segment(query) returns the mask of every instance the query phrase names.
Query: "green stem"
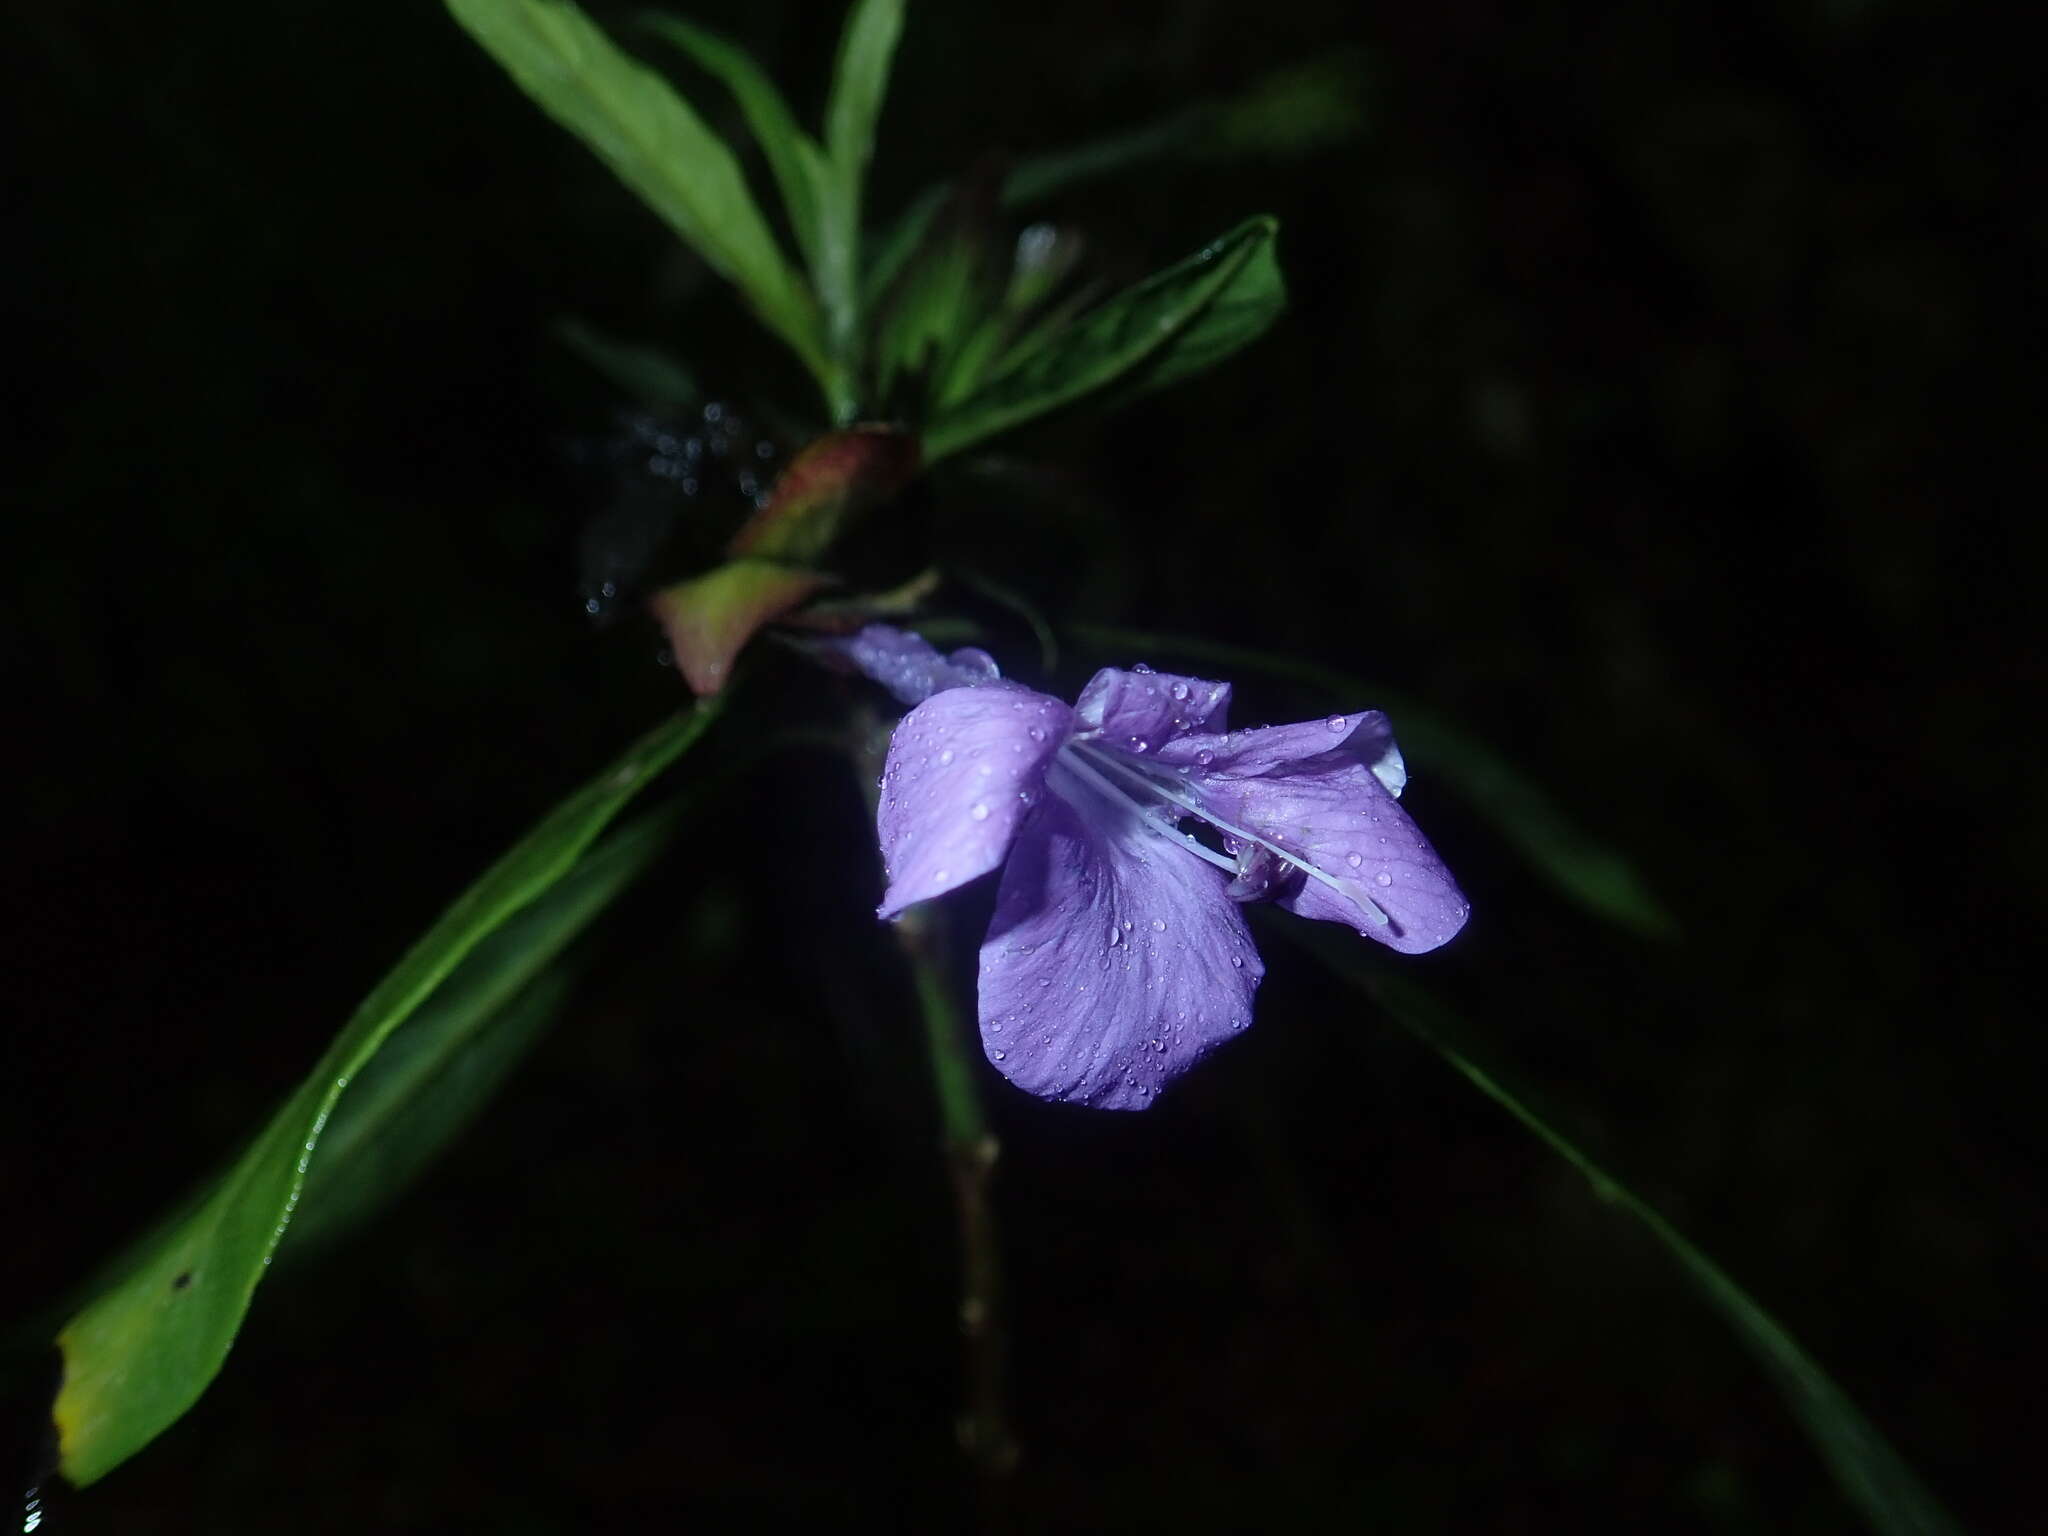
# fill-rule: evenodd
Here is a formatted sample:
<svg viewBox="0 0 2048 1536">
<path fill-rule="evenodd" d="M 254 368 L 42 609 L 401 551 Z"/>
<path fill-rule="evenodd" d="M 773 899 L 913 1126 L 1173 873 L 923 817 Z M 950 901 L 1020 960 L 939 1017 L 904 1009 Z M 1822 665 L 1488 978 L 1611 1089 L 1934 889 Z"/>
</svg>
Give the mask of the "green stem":
<svg viewBox="0 0 2048 1536">
<path fill-rule="evenodd" d="M 956 1429 L 962 1449 L 983 1478 L 1000 1479 L 1013 1470 L 1020 1456 L 1007 1414 L 1007 1340 L 1003 1317 L 1003 1277 L 991 1182 L 1001 1146 L 987 1125 L 978 1085 L 979 1066 L 965 1043 L 967 1019 L 945 965 L 947 928 L 943 911 L 928 904 L 903 915 L 891 927 L 911 969 L 925 1035 L 932 1089 L 939 1109 L 943 1152 L 954 1195 L 960 1260 L 959 1324 L 963 1341 L 964 1401 Z M 877 773 L 886 738 L 877 722 L 861 733 L 871 746 L 856 756 L 856 766 L 872 813 Z"/>
<path fill-rule="evenodd" d="M 943 1148 L 955 1199 L 961 1271 L 958 1318 L 964 1347 L 965 1399 L 957 1430 L 962 1448 L 982 1475 L 999 1478 L 1014 1469 L 1019 1454 L 1007 1417 L 1007 1339 L 1003 1324 L 1001 1256 L 990 1187 L 1000 1145 L 987 1126 L 976 1083 L 976 1067 L 963 1043 L 964 1017 L 943 966 L 945 925 L 943 915 L 928 909 L 905 914 L 894 929 L 912 968 L 943 1131 Z"/>
</svg>

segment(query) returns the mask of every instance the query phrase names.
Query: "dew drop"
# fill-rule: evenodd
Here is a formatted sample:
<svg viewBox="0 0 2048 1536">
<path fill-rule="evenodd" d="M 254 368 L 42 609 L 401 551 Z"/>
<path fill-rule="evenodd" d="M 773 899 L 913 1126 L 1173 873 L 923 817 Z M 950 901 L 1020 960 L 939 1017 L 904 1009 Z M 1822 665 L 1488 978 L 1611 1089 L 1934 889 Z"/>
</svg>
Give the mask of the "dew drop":
<svg viewBox="0 0 2048 1536">
<path fill-rule="evenodd" d="M 1134 753 L 1142 754 L 1149 749 L 1149 742 L 1143 739 L 1133 737 L 1132 742 L 1132 749 Z"/>
<path fill-rule="evenodd" d="M 993 1059 L 999 1061 L 1006 1059 L 1005 1053 L 1001 1051 L 994 1051 L 992 1054 Z"/>
<path fill-rule="evenodd" d="M 1197 763 L 1206 767 L 1214 761 L 1214 753 L 1206 748 L 1197 752 L 1196 757 Z"/>
<path fill-rule="evenodd" d="M 1363 863 L 1362 856 L 1356 853 L 1352 853 L 1347 856 L 1346 863 L 1353 868 L 1357 868 Z"/>
<path fill-rule="evenodd" d="M 1186 700 L 1189 696 L 1190 691 L 1186 682 L 1175 682 L 1169 689 L 1171 696 L 1176 700 Z"/>
<path fill-rule="evenodd" d="M 1108 945 L 1113 948 L 1121 942 L 1122 932 L 1116 924 L 1112 923 L 1109 928 Z"/>
<path fill-rule="evenodd" d="M 1392 882 L 1390 874 L 1383 871 L 1376 876 L 1376 882 L 1382 886 L 1390 886 Z"/>
<path fill-rule="evenodd" d="M 1134 663 L 1132 670 L 1135 674 L 1144 675 L 1152 675 L 1155 669 L 1148 664 L 1142 662 Z"/>
<path fill-rule="evenodd" d="M 955 754 L 953 750 L 949 748 L 941 752 L 939 759 L 941 765 L 945 765 L 949 764 L 954 760 Z"/>
<path fill-rule="evenodd" d="M 1347 725 L 1346 717 L 1339 715 L 1332 715 L 1326 722 L 1328 729 L 1333 733 L 1341 732 L 1346 729 Z"/>
<path fill-rule="evenodd" d="M 1232 955 L 1230 961 L 1233 968 L 1241 969 L 1245 963 L 1241 955 Z"/>
<path fill-rule="evenodd" d="M 977 802 L 971 807 L 970 814 L 971 818 L 977 822 L 986 820 L 989 814 L 989 808 L 985 802 Z"/>
<path fill-rule="evenodd" d="M 1154 919 L 1151 925 L 1154 930 L 1160 932 L 1164 932 L 1166 927 L 1165 921 Z"/>
</svg>

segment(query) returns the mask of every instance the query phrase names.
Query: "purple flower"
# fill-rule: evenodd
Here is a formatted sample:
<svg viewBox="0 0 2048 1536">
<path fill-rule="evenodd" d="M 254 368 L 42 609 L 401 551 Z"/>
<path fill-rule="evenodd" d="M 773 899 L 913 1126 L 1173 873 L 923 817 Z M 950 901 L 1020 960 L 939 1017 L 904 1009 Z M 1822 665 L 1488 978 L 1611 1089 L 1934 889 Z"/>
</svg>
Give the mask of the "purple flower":
<svg viewBox="0 0 2048 1536">
<path fill-rule="evenodd" d="M 1465 922 L 1469 905 L 1420 831 L 1396 803 L 1406 775 L 1384 714 L 1368 710 L 1266 729 L 1227 730 L 1228 684 L 1138 669 L 1099 671 L 1072 706 L 1001 678 L 985 653 L 964 650 L 944 659 L 919 637 L 877 625 L 837 644 L 838 651 L 914 707 L 897 726 L 888 752 L 877 817 L 889 884 L 878 914 L 886 919 L 1001 867 L 994 917 L 979 955 L 979 1019 L 988 1059 L 1017 1085 L 1039 1096 L 1122 1110 L 1149 1107 L 1163 1086 L 1248 1024 L 1263 969 L 1240 906 L 1266 898 L 1304 917 L 1336 921 L 1405 953 L 1425 952 L 1447 942 Z"/>
</svg>

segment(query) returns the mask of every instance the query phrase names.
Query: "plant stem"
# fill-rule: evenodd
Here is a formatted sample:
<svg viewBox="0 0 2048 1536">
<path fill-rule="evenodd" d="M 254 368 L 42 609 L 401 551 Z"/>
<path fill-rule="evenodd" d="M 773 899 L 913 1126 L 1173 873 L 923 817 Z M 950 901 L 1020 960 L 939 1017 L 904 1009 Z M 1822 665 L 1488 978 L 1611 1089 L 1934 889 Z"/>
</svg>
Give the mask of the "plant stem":
<svg viewBox="0 0 2048 1536">
<path fill-rule="evenodd" d="M 1019 1451 L 1010 1431 L 1006 1412 L 1007 1342 L 1003 1324 L 1001 1259 L 990 1185 L 1000 1145 L 987 1126 L 975 1080 L 975 1069 L 962 1040 L 963 1016 L 943 970 L 944 918 L 929 910 L 909 913 L 894 928 L 912 968 L 925 1029 L 934 1089 L 941 1115 L 944 1152 L 954 1192 L 959 1237 L 960 1279 L 959 1323 L 963 1339 L 965 1400 L 957 1429 L 962 1448 L 982 1475 L 1000 1478 L 1014 1469 Z"/>
<path fill-rule="evenodd" d="M 965 1016 L 946 969 L 946 923 L 942 911 L 928 904 L 903 915 L 891 927 L 911 969 L 925 1033 L 932 1087 L 940 1114 L 943 1151 L 953 1192 L 958 1230 L 960 1281 L 958 1318 L 963 1342 L 964 1403 L 956 1428 L 962 1449 L 982 1479 L 1001 1479 L 1013 1470 L 1020 1456 L 1007 1417 L 1007 1342 L 1003 1313 L 1001 1256 L 992 1198 L 992 1175 L 1001 1147 L 987 1125 L 977 1082 L 977 1065 L 964 1042 Z M 888 737 L 879 720 L 871 715 L 861 722 L 854 759 L 871 817 L 877 801 L 877 775 Z"/>
</svg>

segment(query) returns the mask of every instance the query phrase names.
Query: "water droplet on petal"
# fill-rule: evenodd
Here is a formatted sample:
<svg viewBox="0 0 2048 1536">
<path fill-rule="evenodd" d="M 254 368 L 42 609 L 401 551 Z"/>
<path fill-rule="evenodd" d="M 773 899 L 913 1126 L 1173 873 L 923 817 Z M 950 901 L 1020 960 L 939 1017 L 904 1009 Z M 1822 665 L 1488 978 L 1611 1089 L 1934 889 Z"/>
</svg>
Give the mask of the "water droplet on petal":
<svg viewBox="0 0 2048 1536">
<path fill-rule="evenodd" d="M 1363 863 L 1362 856 L 1356 853 L 1352 853 L 1347 856 L 1346 863 L 1353 868 L 1357 868 Z"/>
<path fill-rule="evenodd" d="M 947 749 L 941 752 L 939 759 L 941 765 L 945 765 L 949 764 L 954 760 L 955 754 L 952 749 Z"/>
<path fill-rule="evenodd" d="M 1186 700 L 1189 696 L 1190 691 L 1187 684 L 1183 682 L 1175 682 L 1168 691 L 1175 700 Z"/>
<path fill-rule="evenodd" d="M 1134 663 L 1132 670 L 1135 674 L 1143 675 L 1150 675 L 1155 671 L 1150 665 L 1142 662 Z"/>
<path fill-rule="evenodd" d="M 1196 757 L 1197 763 L 1206 767 L 1214 761 L 1214 752 L 1205 749 L 1197 752 Z"/>
<path fill-rule="evenodd" d="M 1166 927 L 1165 921 L 1154 919 L 1151 925 L 1154 930 L 1160 932 L 1164 932 Z"/>
<path fill-rule="evenodd" d="M 1005 1053 L 1001 1051 L 993 1051 L 992 1058 L 997 1061 L 1005 1060 Z"/>
<path fill-rule="evenodd" d="M 1327 728 L 1333 733 L 1343 732 L 1347 727 L 1346 717 L 1339 715 L 1332 715 L 1327 721 Z"/>
<path fill-rule="evenodd" d="M 1132 742 L 1132 749 L 1134 753 L 1142 754 L 1149 749 L 1149 742 L 1143 739 L 1133 737 Z"/>
<path fill-rule="evenodd" d="M 986 820 L 989 814 L 989 809 L 986 803 L 977 802 L 971 807 L 970 814 L 971 818 L 977 822 Z"/>
<path fill-rule="evenodd" d="M 1382 886 L 1390 886 L 1392 882 L 1391 875 L 1383 871 L 1376 876 L 1376 882 Z"/>
</svg>

